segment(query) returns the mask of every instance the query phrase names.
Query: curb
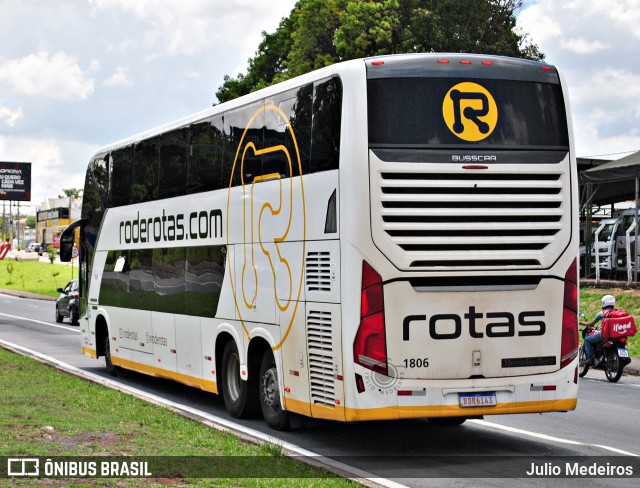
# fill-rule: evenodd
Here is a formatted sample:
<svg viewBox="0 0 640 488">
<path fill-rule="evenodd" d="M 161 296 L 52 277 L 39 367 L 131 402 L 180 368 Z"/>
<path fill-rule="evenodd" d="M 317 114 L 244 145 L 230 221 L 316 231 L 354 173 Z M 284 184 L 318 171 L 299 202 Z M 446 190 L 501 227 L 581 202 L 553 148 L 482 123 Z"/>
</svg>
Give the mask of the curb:
<svg viewBox="0 0 640 488">
<path fill-rule="evenodd" d="M 56 297 L 47 296 L 25 291 L 5 289 L 0 289 L 0 294 L 4 294 L 17 297 L 24 298 L 34 299 L 48 301 L 55 301 Z"/>
<path fill-rule="evenodd" d="M 629 366 L 625 367 L 624 371 L 627 375 L 636 376 L 640 376 L 640 365 L 637 364 L 640 360 L 634 358 Z"/>
</svg>

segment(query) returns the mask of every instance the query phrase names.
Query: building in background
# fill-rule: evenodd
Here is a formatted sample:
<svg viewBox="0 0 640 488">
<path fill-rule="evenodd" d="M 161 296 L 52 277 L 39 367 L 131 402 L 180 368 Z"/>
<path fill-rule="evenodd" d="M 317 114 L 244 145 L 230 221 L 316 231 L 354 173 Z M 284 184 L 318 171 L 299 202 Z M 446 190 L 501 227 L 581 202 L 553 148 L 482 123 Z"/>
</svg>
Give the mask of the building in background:
<svg viewBox="0 0 640 488">
<path fill-rule="evenodd" d="M 36 240 L 44 244 L 45 248 L 51 245 L 55 248 L 59 248 L 59 239 L 63 230 L 74 221 L 80 218 L 81 214 L 82 198 L 75 198 L 71 196 L 46 198 L 41 204 L 36 216 Z"/>
</svg>

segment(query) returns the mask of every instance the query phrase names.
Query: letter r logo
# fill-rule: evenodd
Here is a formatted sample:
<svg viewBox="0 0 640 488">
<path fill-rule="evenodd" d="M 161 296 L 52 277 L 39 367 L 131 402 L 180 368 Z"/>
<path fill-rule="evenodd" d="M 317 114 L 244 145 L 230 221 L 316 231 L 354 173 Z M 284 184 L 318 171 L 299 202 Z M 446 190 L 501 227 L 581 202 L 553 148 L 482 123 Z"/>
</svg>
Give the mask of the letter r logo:
<svg viewBox="0 0 640 488">
<path fill-rule="evenodd" d="M 443 101 L 442 108 L 443 117 L 447 126 L 451 132 L 459 138 L 469 142 L 478 142 L 489 136 L 494 130 L 497 124 L 498 116 L 497 106 L 493 97 L 486 89 L 477 83 L 463 82 L 457 84 L 448 91 Z"/>
</svg>

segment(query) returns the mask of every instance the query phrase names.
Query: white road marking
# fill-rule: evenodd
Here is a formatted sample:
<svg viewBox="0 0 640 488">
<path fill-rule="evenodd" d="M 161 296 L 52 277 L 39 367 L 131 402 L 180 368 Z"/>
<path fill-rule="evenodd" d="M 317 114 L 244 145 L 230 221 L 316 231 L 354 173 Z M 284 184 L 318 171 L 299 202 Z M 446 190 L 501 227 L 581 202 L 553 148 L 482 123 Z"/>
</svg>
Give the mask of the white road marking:
<svg viewBox="0 0 640 488">
<path fill-rule="evenodd" d="M 81 332 L 77 329 L 71 328 L 67 326 L 63 326 L 55 324 L 34 319 L 18 316 L 2 313 L 0 313 L 0 316 L 27 321 L 33 322 L 39 324 L 62 329 L 78 333 Z"/>
<path fill-rule="evenodd" d="M 502 425 L 482 420 L 472 419 L 468 421 L 487 428 L 506 431 L 511 433 L 523 435 L 553 442 L 574 445 L 579 445 L 595 447 L 618 454 L 636 457 L 640 457 L 640 455 L 612 447 L 603 445 L 585 443 L 534 432 L 512 427 Z"/>
</svg>

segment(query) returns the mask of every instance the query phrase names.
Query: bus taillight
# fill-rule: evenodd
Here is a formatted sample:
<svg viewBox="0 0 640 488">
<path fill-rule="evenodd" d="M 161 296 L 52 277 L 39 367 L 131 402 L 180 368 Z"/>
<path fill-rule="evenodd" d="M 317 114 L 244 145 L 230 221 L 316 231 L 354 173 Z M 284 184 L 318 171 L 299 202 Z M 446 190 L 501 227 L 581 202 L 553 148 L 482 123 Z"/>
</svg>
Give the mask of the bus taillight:
<svg viewBox="0 0 640 488">
<path fill-rule="evenodd" d="M 354 361 L 364 367 L 383 374 L 388 375 L 387 359 L 383 288 L 381 277 L 369 264 L 363 261 L 362 275 L 360 324 L 354 342 Z"/>
<path fill-rule="evenodd" d="M 575 259 L 565 275 L 563 309 L 561 351 L 560 368 L 567 366 L 577 355 L 579 346 L 577 310 L 578 310 L 578 294 L 577 261 Z"/>
</svg>

